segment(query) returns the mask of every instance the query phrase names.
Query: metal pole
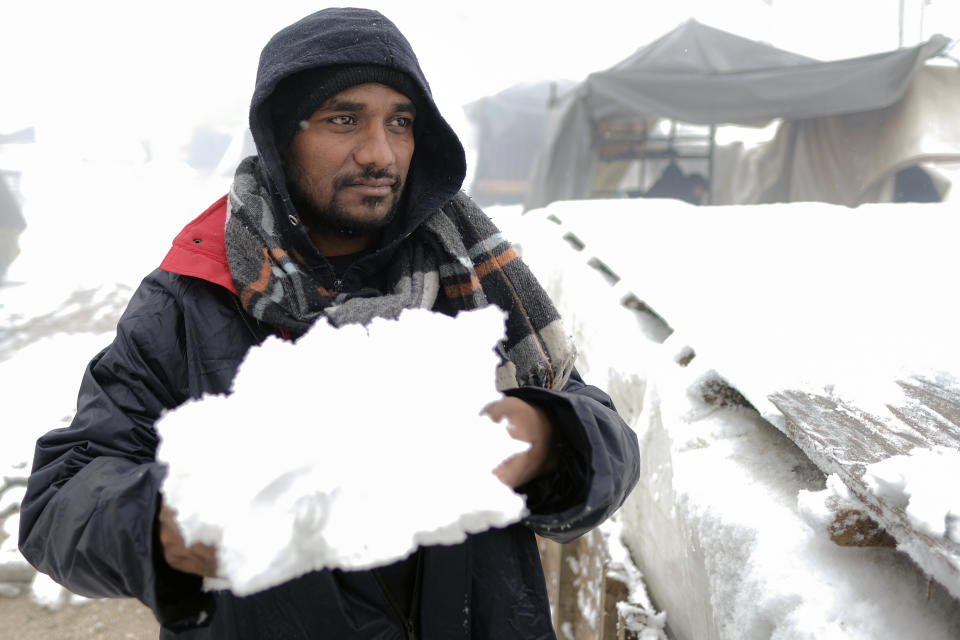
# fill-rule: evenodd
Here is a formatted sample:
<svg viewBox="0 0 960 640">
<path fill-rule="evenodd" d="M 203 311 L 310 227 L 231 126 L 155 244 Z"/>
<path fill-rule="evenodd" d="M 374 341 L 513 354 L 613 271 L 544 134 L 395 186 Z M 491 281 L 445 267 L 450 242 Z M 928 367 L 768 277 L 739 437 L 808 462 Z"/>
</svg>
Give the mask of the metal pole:
<svg viewBox="0 0 960 640">
<path fill-rule="evenodd" d="M 899 0 L 899 31 L 898 48 L 902 48 L 904 44 L 904 26 L 905 4 L 905 0 Z"/>
<path fill-rule="evenodd" d="M 710 138 L 709 141 L 708 176 L 708 184 L 706 196 L 704 204 L 714 204 L 714 184 L 715 174 L 714 167 L 716 143 L 716 125 L 711 123 L 709 133 Z"/>
<path fill-rule="evenodd" d="M 920 4 L 920 26 L 919 31 L 920 41 L 922 42 L 926 39 L 925 28 L 925 11 L 926 7 L 929 3 L 929 0 L 922 0 Z"/>
</svg>

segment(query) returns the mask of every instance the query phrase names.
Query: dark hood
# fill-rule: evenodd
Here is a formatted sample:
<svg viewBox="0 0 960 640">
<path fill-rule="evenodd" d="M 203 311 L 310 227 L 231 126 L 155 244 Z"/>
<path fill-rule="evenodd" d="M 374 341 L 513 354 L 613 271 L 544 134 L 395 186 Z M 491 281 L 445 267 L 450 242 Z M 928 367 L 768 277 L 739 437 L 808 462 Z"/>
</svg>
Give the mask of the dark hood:
<svg viewBox="0 0 960 640">
<path fill-rule="evenodd" d="M 286 213 L 296 213 L 287 189 L 271 122 L 271 96 L 282 79 L 306 69 L 346 64 L 381 65 L 406 73 L 420 89 L 424 113 L 417 113 L 418 129 L 414 154 L 408 174 L 402 211 L 385 231 L 381 246 L 391 247 L 422 223 L 429 215 L 445 204 L 460 190 L 466 171 L 464 150 L 456 134 L 440 114 L 429 87 L 410 44 L 393 23 L 376 11 L 351 8 L 333 8 L 316 12 L 280 31 L 270 40 L 261 53 L 255 88 L 250 109 L 250 127 L 261 161 L 261 167 L 276 206 Z M 293 246 L 308 254 L 316 252 L 302 227 L 294 227 L 283 214 L 276 217 Z"/>
</svg>

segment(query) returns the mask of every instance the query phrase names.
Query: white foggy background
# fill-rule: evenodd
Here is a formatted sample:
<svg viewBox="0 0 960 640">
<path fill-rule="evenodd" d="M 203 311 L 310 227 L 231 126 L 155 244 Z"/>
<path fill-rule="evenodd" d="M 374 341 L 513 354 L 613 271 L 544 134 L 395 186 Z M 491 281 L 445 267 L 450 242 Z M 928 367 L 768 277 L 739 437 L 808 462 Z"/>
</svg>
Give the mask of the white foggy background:
<svg viewBox="0 0 960 640">
<path fill-rule="evenodd" d="M 301 1 L 238 3 L 219 0 L 158 3 L 95 1 L 79 3 L 7 0 L 0 5 L 0 132 L 35 125 L 39 143 L 56 146 L 63 157 L 143 161 L 142 140 L 150 142 L 151 160 L 178 162 L 194 128 L 205 125 L 220 129 L 243 127 L 260 49 L 275 31 L 325 5 Z M 960 30 L 960 3 L 952 0 L 676 0 L 669 2 L 596 0 L 580 4 L 487 0 L 476 3 L 410 0 L 406 2 L 359 2 L 354 4 L 380 10 L 404 32 L 415 49 L 443 112 L 468 143 L 470 133 L 462 113 L 462 105 L 520 82 L 554 79 L 580 80 L 590 72 L 607 68 L 691 16 L 711 25 L 816 58 L 832 59 L 862 55 L 914 44 L 939 31 L 955 38 Z"/>
<path fill-rule="evenodd" d="M 2 0 L 0 10 L 0 134 L 35 127 L 36 144 L 0 144 L 0 171 L 18 173 L 15 186 L 28 227 L 19 238 L 20 255 L 7 270 L 7 284 L 28 283 L 70 291 L 77 285 L 95 286 L 108 282 L 136 283 L 159 264 L 174 234 L 229 188 L 229 171 L 197 170 L 188 164 L 191 139 L 197 132 L 238 137 L 244 133 L 259 54 L 266 41 L 278 30 L 325 5 L 301 0 L 259 3 L 174 0 L 165 4 L 95 0 L 89 2 Z M 378 9 L 397 24 L 413 45 L 443 114 L 460 135 L 467 150 L 469 190 L 475 157 L 472 132 L 462 107 L 520 82 L 584 79 L 589 73 L 608 68 L 691 17 L 713 26 L 822 60 L 864 55 L 915 44 L 938 32 L 956 38 L 960 32 L 960 3 L 955 0 L 674 0 L 669 2 L 600 0 L 574 5 L 553 2 L 410 0 L 402 3 L 362 2 L 357 5 Z"/>
</svg>

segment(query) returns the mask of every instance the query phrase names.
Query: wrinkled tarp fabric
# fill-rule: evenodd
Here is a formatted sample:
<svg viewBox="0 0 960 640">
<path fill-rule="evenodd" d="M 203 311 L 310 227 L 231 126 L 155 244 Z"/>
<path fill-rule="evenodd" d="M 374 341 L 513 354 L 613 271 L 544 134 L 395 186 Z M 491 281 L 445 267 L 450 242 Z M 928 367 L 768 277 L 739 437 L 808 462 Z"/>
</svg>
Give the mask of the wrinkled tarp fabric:
<svg viewBox="0 0 960 640">
<path fill-rule="evenodd" d="M 784 122 L 770 143 L 747 150 L 737 149 L 721 150 L 717 157 L 713 204 L 750 204 L 815 201 L 854 206 L 870 202 L 890 202 L 893 195 L 892 183 L 897 170 L 927 163 L 960 163 L 960 120 L 956 116 L 956 105 L 960 103 L 960 75 L 955 67 L 925 66 L 916 73 L 913 82 L 901 100 L 890 106 L 872 111 Z"/>
</svg>

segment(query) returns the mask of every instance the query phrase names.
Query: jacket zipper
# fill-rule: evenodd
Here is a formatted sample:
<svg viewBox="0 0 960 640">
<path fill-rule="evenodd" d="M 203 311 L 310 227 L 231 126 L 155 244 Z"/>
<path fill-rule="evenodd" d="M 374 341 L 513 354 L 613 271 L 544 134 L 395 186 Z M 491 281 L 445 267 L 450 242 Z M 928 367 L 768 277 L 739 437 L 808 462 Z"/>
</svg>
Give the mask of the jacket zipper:
<svg viewBox="0 0 960 640">
<path fill-rule="evenodd" d="M 422 550 L 417 549 L 417 563 L 414 584 L 414 588 L 410 614 L 405 616 L 393 598 L 387 586 L 376 569 L 372 571 L 376 581 L 394 614 L 400 622 L 404 632 L 404 640 L 417 640 L 415 621 L 419 614 L 423 559 Z"/>
<path fill-rule="evenodd" d="M 248 316 L 242 307 L 242 306 L 238 297 L 234 295 L 232 298 L 234 305 L 242 321 L 253 337 L 256 341 L 262 340 L 263 336 L 257 332 L 248 320 Z M 259 321 L 254 318 L 254 320 L 259 326 Z"/>
</svg>

